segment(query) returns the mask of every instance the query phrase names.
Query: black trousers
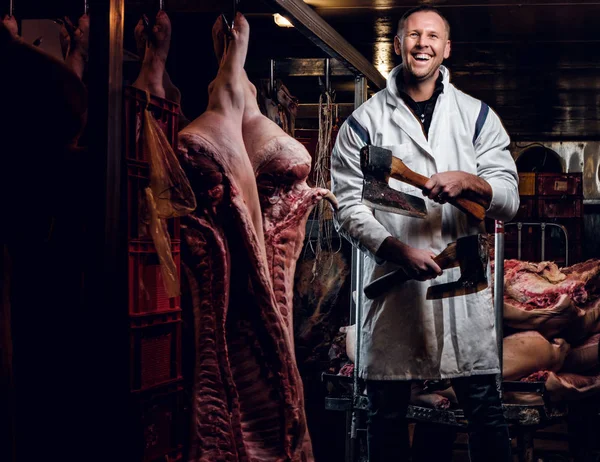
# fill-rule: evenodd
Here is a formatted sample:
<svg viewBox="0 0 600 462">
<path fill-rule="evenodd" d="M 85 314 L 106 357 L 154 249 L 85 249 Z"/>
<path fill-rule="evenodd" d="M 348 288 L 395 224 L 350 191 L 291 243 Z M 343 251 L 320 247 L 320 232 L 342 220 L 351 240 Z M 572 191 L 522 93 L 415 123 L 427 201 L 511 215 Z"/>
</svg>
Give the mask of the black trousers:
<svg viewBox="0 0 600 462">
<path fill-rule="evenodd" d="M 469 445 L 470 462 L 512 462 L 508 427 L 503 415 L 501 403 L 494 375 L 477 375 L 475 376 L 452 379 L 452 384 L 460 405 L 468 419 Z M 367 383 L 367 393 L 369 400 L 367 431 L 369 462 L 397 462 L 410 460 L 410 453 L 407 422 L 405 418 L 410 397 L 411 381 L 369 381 Z M 427 460 L 415 454 L 414 460 Z M 436 445 L 436 440 L 431 440 L 430 445 Z M 442 462 L 438 458 L 435 462 Z"/>
</svg>

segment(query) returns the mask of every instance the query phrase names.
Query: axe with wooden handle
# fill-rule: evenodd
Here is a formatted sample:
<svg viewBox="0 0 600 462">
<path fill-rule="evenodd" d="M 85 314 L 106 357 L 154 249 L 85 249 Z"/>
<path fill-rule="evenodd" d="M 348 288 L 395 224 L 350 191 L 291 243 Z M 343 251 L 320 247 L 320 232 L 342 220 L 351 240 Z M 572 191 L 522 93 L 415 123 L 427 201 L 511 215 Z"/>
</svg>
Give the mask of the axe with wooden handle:
<svg viewBox="0 0 600 462">
<path fill-rule="evenodd" d="M 429 179 L 413 171 L 404 164 L 401 159 L 394 157 L 389 149 L 373 146 L 364 146 L 360 153 L 361 168 L 365 176 L 363 191 L 363 202 L 377 209 L 417 217 L 424 218 L 427 214 L 424 201 L 416 196 L 400 192 L 388 186 L 388 182 L 390 177 L 416 187 L 422 190 Z M 448 199 L 449 203 L 480 221 L 485 218 L 485 210 L 483 206 L 473 201 L 463 198 Z"/>
<path fill-rule="evenodd" d="M 451 243 L 439 254 L 433 259 L 442 270 L 459 266 L 461 273 L 460 280 L 430 286 L 427 291 L 426 300 L 439 299 L 475 293 L 488 287 L 487 272 L 487 266 L 489 255 L 489 244 L 485 234 L 477 234 L 460 238 L 455 242 Z M 374 299 L 382 295 L 395 286 L 403 283 L 411 279 L 403 269 L 400 268 L 374 280 L 364 287 L 364 293 L 367 298 Z"/>
<path fill-rule="evenodd" d="M 395 286 L 403 283 L 414 278 L 409 276 L 403 268 L 399 268 L 376 279 L 371 282 L 364 287 L 364 293 L 367 298 L 374 299 L 385 293 Z M 456 242 L 454 242 L 449 244 L 444 250 L 433 259 L 442 270 L 454 267 L 459 266 L 459 262 L 456 255 Z"/>
</svg>

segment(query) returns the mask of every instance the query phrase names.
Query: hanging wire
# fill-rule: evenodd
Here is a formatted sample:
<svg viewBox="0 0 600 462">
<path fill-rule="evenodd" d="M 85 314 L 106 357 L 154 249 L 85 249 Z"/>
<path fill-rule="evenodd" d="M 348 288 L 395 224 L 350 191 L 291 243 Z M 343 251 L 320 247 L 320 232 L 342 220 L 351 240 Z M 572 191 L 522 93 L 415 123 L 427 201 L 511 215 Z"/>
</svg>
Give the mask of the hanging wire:
<svg viewBox="0 0 600 462">
<path fill-rule="evenodd" d="M 9 3 L 9 17 L 12 17 L 13 15 L 13 6 L 14 8 L 13 0 L 10 0 Z"/>
<path fill-rule="evenodd" d="M 315 187 L 330 189 L 330 161 L 333 126 L 337 118 L 337 106 L 334 102 L 335 97 L 329 86 L 329 59 L 325 65 L 326 73 L 325 86 L 319 97 L 319 123 L 318 140 L 315 154 L 314 173 Z M 322 200 L 317 205 L 315 211 L 315 220 L 318 224 L 318 230 L 316 242 L 313 248 L 313 242 L 309 239 L 309 245 L 315 256 L 312 273 L 314 278 L 324 267 L 323 260 L 328 258 L 330 267 L 334 263 L 329 257 L 331 253 L 337 253 L 341 250 L 341 241 L 338 249 L 333 252 L 332 245 L 334 233 L 331 209 L 327 201 Z"/>
</svg>

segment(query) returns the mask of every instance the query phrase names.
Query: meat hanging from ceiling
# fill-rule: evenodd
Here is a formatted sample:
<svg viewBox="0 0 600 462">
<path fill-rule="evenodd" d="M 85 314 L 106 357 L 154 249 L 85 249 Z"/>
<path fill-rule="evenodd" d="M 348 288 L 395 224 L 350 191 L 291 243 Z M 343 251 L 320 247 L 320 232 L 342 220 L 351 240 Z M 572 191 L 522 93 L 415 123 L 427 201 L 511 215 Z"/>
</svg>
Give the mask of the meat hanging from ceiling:
<svg viewBox="0 0 600 462">
<path fill-rule="evenodd" d="M 261 114 L 256 101 L 256 91 L 249 81 L 243 68 L 249 39 L 249 26 L 243 15 L 237 14 L 227 43 L 224 21 L 219 17 L 213 27 L 213 44 L 220 64 L 217 76 L 210 85 L 208 110 L 179 133 L 178 154 L 198 201 L 197 211 L 182 220 L 182 256 L 192 298 L 195 335 L 195 370 L 193 380 L 192 422 L 189 461 L 312 461 L 313 457 L 304 408 L 303 388 L 294 357 L 292 314 L 292 289 L 294 270 L 303 243 L 305 222 L 311 209 L 322 197 L 336 203 L 329 190 L 308 188 L 306 181 L 310 168 L 310 157 L 302 145 Z"/>
</svg>

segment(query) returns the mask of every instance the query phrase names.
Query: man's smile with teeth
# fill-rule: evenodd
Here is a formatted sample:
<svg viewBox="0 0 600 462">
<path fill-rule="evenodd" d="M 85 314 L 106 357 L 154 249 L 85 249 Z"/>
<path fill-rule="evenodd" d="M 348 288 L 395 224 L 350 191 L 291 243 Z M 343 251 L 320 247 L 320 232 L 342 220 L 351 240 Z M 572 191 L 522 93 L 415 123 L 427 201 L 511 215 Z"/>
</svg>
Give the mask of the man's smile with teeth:
<svg viewBox="0 0 600 462">
<path fill-rule="evenodd" d="M 415 59 L 420 60 L 428 60 L 432 57 L 426 54 L 416 54 L 414 55 Z"/>
</svg>

